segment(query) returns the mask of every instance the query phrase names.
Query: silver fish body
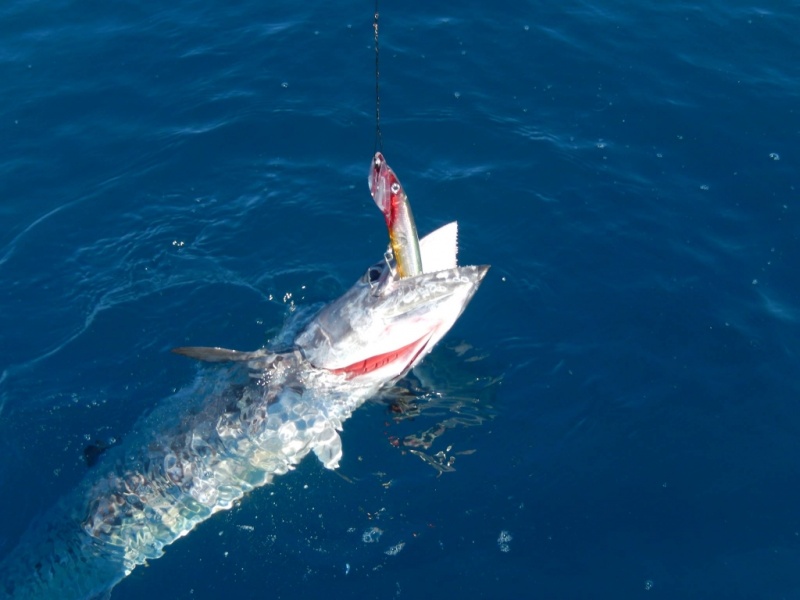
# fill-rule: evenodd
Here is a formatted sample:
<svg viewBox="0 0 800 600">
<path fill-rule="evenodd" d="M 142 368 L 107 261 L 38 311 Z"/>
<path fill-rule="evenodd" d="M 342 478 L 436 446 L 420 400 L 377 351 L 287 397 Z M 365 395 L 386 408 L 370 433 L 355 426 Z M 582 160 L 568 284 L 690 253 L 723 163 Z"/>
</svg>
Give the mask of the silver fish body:
<svg viewBox="0 0 800 600">
<path fill-rule="evenodd" d="M 219 511 L 226 510 L 247 493 L 291 469 L 311 451 L 330 469 L 336 468 L 343 451 L 339 434 L 344 421 L 367 399 L 417 365 L 456 321 L 485 276 L 488 267 L 459 267 L 456 262 L 456 226 L 453 222 L 420 241 L 423 274 L 403 278 L 385 261 L 372 266 L 344 295 L 321 310 L 296 337 L 294 349 L 279 354 L 266 350 L 240 352 L 218 348 L 177 348 L 177 353 L 224 365 L 217 370 L 202 370 L 195 381 L 140 421 L 123 445 L 111 449 L 75 491 L 63 499 L 30 530 L 0 566 L 0 598 L 65 600 L 96 597 L 104 594 L 139 565 L 163 555 L 164 548 Z"/>
</svg>

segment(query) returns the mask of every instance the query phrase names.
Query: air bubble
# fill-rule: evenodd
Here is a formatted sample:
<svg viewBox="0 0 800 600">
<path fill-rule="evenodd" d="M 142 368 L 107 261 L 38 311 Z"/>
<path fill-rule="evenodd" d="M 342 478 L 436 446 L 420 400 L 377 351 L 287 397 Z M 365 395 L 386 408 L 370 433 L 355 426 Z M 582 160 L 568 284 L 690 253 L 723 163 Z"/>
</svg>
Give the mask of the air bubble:
<svg viewBox="0 0 800 600">
<path fill-rule="evenodd" d="M 510 543 L 514 537 L 506 530 L 502 530 L 500 533 L 497 541 L 500 551 L 506 553 L 510 552 Z"/>
<path fill-rule="evenodd" d="M 389 556 L 393 556 L 398 554 L 404 547 L 405 546 L 405 542 L 399 542 L 399 543 L 387 549 L 384 553 Z"/>
<path fill-rule="evenodd" d="M 365 531 L 362 535 L 362 541 L 365 543 L 373 543 L 378 541 L 384 532 L 378 527 L 371 527 Z"/>
</svg>

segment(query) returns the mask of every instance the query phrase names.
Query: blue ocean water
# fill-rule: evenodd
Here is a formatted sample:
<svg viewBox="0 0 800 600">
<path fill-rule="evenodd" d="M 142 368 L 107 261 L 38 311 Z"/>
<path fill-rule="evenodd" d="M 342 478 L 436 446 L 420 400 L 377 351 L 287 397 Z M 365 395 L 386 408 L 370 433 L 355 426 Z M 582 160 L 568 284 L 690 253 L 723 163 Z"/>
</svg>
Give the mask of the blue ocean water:
<svg viewBox="0 0 800 600">
<path fill-rule="evenodd" d="M 312 459 L 201 526 L 114 588 L 112 598 L 410 597 L 509 598 L 800 598 L 800 335 L 798 144 L 800 140 L 800 2 L 602 2 L 391 3 L 381 2 L 381 110 L 384 153 L 408 191 L 421 234 L 458 219 L 462 263 L 494 265 L 463 317 L 407 384 L 420 390 L 419 413 L 395 414 L 380 400 L 365 406 L 344 426 L 344 460 L 335 474 Z M 87 474 L 86 446 L 123 441 L 135 422 L 194 377 L 197 367 L 168 349 L 189 344 L 254 349 L 271 340 L 296 311 L 337 297 L 386 248 L 386 227 L 367 190 L 366 174 L 376 141 L 372 3 L 77 2 L 8 0 L 0 9 L 0 515 L 0 559 L 12 552 L 25 529 Z M 409 450 L 418 449 L 456 470 L 442 473 Z M 397 441 L 427 439 L 427 448 Z"/>
</svg>

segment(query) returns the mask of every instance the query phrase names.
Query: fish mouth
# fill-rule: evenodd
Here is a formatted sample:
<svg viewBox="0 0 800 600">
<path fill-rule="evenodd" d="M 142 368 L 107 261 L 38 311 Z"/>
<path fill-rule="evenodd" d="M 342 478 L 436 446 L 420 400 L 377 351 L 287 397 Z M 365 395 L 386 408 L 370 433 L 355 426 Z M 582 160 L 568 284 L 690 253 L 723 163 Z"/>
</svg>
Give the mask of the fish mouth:
<svg viewBox="0 0 800 600">
<path fill-rule="evenodd" d="M 462 298 L 458 303 L 459 312 L 463 309 L 482 281 L 490 267 L 486 264 L 477 266 L 465 266 L 388 281 L 384 289 L 379 289 L 376 294 L 384 297 L 381 310 L 383 316 L 395 319 L 407 317 L 415 313 L 421 313 L 452 302 L 453 298 Z"/>
<path fill-rule="evenodd" d="M 388 366 L 394 366 L 398 363 L 403 365 L 402 373 L 406 371 L 416 360 L 426 347 L 433 334 L 432 332 L 402 347 L 361 360 L 348 366 L 330 369 L 333 374 L 345 375 L 349 379 L 371 374 L 378 370 Z"/>
</svg>

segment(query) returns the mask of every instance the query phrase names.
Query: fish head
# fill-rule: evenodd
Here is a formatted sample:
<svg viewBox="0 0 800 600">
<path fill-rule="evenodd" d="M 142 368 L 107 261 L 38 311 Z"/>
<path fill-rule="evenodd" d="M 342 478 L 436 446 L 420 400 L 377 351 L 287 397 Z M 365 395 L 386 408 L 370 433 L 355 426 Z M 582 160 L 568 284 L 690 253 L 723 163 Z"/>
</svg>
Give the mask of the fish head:
<svg viewBox="0 0 800 600">
<path fill-rule="evenodd" d="M 420 240 L 424 272 L 417 276 L 400 278 L 393 267 L 391 256 L 369 267 L 362 277 L 342 296 L 322 309 L 297 337 L 296 344 L 314 367 L 355 379 L 381 384 L 400 378 L 418 363 L 450 329 L 464 310 L 485 276 L 490 266 L 458 266 L 456 261 L 457 245 L 457 224 L 449 223 Z"/>
</svg>

